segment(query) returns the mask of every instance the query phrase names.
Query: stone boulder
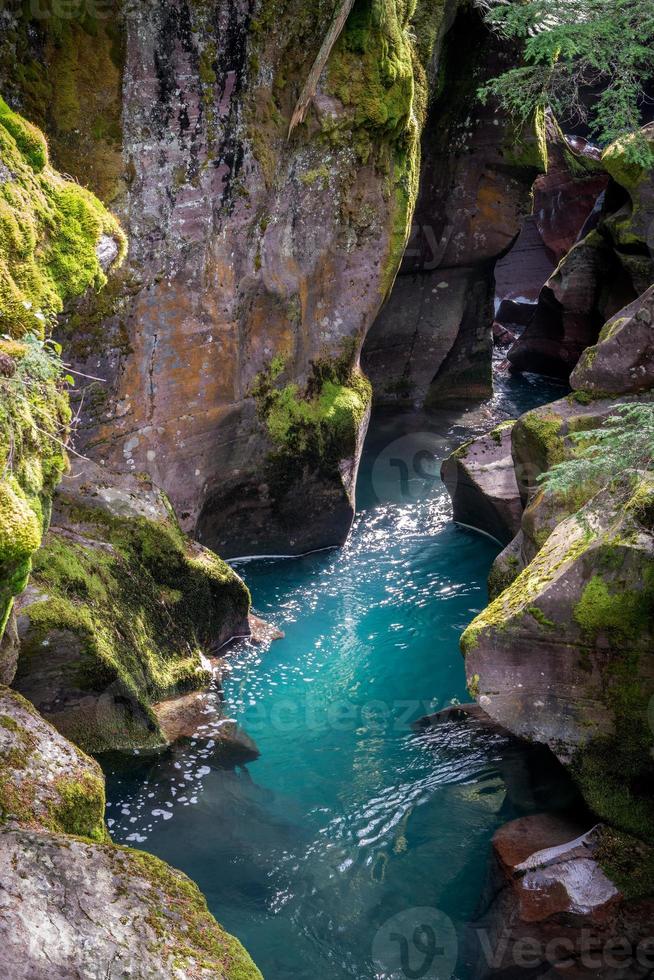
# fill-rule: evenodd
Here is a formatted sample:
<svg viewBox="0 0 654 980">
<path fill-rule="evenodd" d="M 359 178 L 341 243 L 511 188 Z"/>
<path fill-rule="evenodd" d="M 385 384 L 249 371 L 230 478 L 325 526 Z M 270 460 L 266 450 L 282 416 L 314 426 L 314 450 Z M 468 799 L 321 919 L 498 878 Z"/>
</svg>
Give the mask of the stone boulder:
<svg viewBox="0 0 654 980">
<path fill-rule="evenodd" d="M 600 824 L 592 828 L 562 816 L 535 814 L 506 823 L 493 837 L 493 856 L 486 893 L 486 907 L 469 929 L 467 939 L 468 957 L 474 979 L 530 977 L 601 977 L 605 980 L 648 977 L 654 965 L 654 945 L 651 938 L 654 927 L 654 903 L 651 874 L 654 867 L 654 850 L 625 835 L 619 835 Z"/>
<path fill-rule="evenodd" d="M 523 572 L 473 622 L 462 636 L 468 682 L 483 710 L 514 734 L 549 746 L 561 761 L 569 766 L 589 805 L 599 816 L 638 836 L 650 836 L 654 822 L 654 803 L 638 789 L 651 784 L 654 775 L 648 707 L 654 692 L 654 535 L 653 530 L 654 482 L 646 477 L 636 491 L 598 494 L 579 512 L 558 525 Z"/>
<path fill-rule="evenodd" d="M 593 230 L 570 250 L 543 287 L 533 319 L 509 351 L 508 358 L 515 371 L 527 371 L 567 379 L 585 348 L 596 342 L 603 323 L 635 295 L 610 244 L 598 230 Z"/>
<path fill-rule="evenodd" d="M 603 324 L 649 289 L 654 278 L 654 260 L 652 256 L 652 230 L 654 219 L 654 180 L 652 174 L 626 159 L 627 142 L 619 139 L 602 154 L 601 166 L 612 178 L 601 207 L 593 217 L 592 230 L 565 255 L 542 291 L 534 318 L 509 353 L 509 360 L 517 371 L 529 371 L 567 378 L 576 365 L 584 350 L 596 344 Z M 654 139 L 654 128 L 651 124 L 644 131 L 646 138 Z"/>
<path fill-rule="evenodd" d="M 489 433 L 467 443 L 455 451 L 442 465 L 441 475 L 453 502 L 454 520 L 487 533 L 503 544 L 510 542 L 520 529 L 523 508 L 517 483 L 511 449 L 511 434 L 514 422 L 506 422 L 499 425 Z"/>
<path fill-rule="evenodd" d="M 606 149 L 602 157 L 602 165 L 614 180 L 616 186 L 622 189 L 624 203 L 607 218 L 604 224 L 623 267 L 631 279 L 637 296 L 646 291 L 654 279 L 653 229 L 654 225 L 654 174 L 627 159 L 625 152 L 634 137 L 628 137 L 617 141 Z M 640 132 L 650 145 L 654 145 L 654 123 L 650 123 Z"/>
<path fill-rule="evenodd" d="M 109 845 L 101 845 L 53 833 L 24 829 L 5 829 L 0 832 L 0 942 L 4 975 L 15 980 L 34 980 L 43 976 L 55 980 L 83 977 L 92 980 L 120 980 L 128 976 L 138 980 L 218 980 L 261 980 L 261 974 L 241 945 L 214 921 L 199 890 L 188 878 L 151 855 Z"/>
<path fill-rule="evenodd" d="M 212 676 L 208 655 L 215 653 L 232 637 L 248 635 L 249 593 L 240 578 L 222 560 L 181 533 L 165 496 L 150 483 L 132 476 L 111 474 L 92 464 L 77 464 L 63 483 L 57 496 L 52 526 L 35 560 L 31 583 L 17 605 L 20 650 L 15 686 L 64 734 L 88 751 L 156 747 L 168 742 L 152 709 L 153 704 L 208 686 Z"/>
<path fill-rule="evenodd" d="M 634 393 L 654 388 L 654 285 L 637 300 L 619 312 L 602 329 L 597 344 L 586 349 L 570 377 L 571 386 L 596 398 L 609 394 Z"/>
<path fill-rule="evenodd" d="M 37 713 L 32 704 L 16 692 L 0 686 L 0 820 L 1 824 L 12 823 L 82 836 L 101 842 L 107 838 L 104 821 L 105 802 L 104 779 L 99 765 L 65 739 Z"/>
</svg>

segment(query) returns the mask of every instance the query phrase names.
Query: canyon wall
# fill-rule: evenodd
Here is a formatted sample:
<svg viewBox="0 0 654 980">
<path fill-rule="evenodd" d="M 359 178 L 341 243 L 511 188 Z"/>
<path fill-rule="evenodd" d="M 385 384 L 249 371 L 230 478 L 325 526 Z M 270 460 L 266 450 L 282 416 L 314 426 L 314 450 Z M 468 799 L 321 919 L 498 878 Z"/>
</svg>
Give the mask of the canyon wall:
<svg viewBox="0 0 654 980">
<path fill-rule="evenodd" d="M 421 134 L 442 35 L 451 22 L 454 3 L 394 0 L 358 0 L 320 80 L 306 120 L 289 138 L 289 119 L 332 18 L 333 4 L 286 2 L 149 0 L 138 4 L 105 4 L 101 14 L 62 21 L 53 14 L 28 23 L 19 4 L 3 14 L 8 28 L 0 59 L 9 96 L 50 133 L 53 158 L 108 200 L 123 219 L 131 244 L 124 271 L 99 303 L 92 299 L 61 333 L 77 368 L 107 381 L 90 383 L 84 390 L 82 448 L 94 460 L 122 472 L 147 474 L 168 493 L 183 528 L 224 555 L 303 551 L 344 542 L 353 516 L 356 470 L 370 405 L 371 391 L 358 366 L 362 341 L 390 290 L 403 253 L 418 190 Z M 17 59 L 23 67 L 17 76 L 6 70 Z"/>
</svg>

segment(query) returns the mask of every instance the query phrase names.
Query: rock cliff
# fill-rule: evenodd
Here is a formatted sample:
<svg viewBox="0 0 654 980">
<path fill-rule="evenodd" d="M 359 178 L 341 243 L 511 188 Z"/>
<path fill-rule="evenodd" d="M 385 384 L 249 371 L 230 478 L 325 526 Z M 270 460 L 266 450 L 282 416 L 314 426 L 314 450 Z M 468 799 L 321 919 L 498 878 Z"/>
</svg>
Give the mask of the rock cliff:
<svg viewBox="0 0 654 980">
<path fill-rule="evenodd" d="M 454 3 L 369 0 L 356 4 L 322 74 L 305 122 L 287 136 L 293 108 L 331 22 L 332 5 L 301 2 L 150 0 L 137 4 L 108 3 L 94 20 L 86 15 L 59 22 L 56 15 L 30 22 L 19 7 L 5 15 L 9 29 L 0 62 L 26 64 L 9 86 L 16 100 L 52 134 L 53 153 L 67 170 L 112 200 L 132 243 L 123 275 L 99 303 L 91 302 L 68 327 L 70 357 L 83 372 L 109 378 L 109 386 L 90 385 L 83 405 L 85 452 L 118 472 L 145 472 L 168 493 L 182 527 L 223 555 L 305 551 L 345 541 L 353 515 L 355 479 L 371 394 L 358 369 L 360 346 L 393 282 L 405 246 L 418 189 L 421 134 L 437 52 Z M 84 70 L 70 69 L 79 49 Z M 81 106 L 93 105 L 92 126 Z"/>
</svg>

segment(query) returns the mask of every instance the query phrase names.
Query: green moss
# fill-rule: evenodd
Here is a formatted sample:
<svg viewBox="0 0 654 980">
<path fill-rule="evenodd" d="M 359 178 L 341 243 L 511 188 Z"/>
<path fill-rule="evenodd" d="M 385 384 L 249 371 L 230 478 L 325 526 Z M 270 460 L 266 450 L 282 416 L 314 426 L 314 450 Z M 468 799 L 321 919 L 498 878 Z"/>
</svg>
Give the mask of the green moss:
<svg viewBox="0 0 654 980">
<path fill-rule="evenodd" d="M 12 174 L 12 179 L 0 184 L 0 326 L 5 334 L 18 339 L 29 331 L 43 337 L 45 323 L 54 315 L 60 313 L 67 302 L 90 288 L 99 289 L 107 282 L 97 258 L 95 248 L 102 233 L 114 237 L 121 247 L 121 258 L 126 248 L 126 239 L 117 222 L 93 195 L 77 184 L 62 177 L 48 168 L 36 173 L 30 157 L 25 155 L 15 137 L 15 127 L 8 125 L 7 119 L 20 118 L 11 113 L 2 115 L 5 103 L 0 100 L 0 159 Z"/>
<path fill-rule="evenodd" d="M 514 429 L 514 438 L 519 439 L 524 445 L 529 447 L 529 451 L 541 465 L 542 472 L 565 459 L 565 446 L 562 434 L 562 421 L 559 416 L 552 414 L 546 414 L 546 411 L 535 410 L 521 417 Z"/>
<path fill-rule="evenodd" d="M 324 189 L 328 185 L 330 174 L 328 167 L 323 165 L 318 168 L 309 171 L 302 175 L 300 179 L 305 186 L 310 186 L 317 182 L 321 182 Z"/>
<path fill-rule="evenodd" d="M 108 836 L 104 823 L 105 801 L 105 790 L 103 776 L 86 774 L 75 780 L 57 780 L 55 785 L 62 802 L 55 808 L 55 818 L 59 828 L 67 833 L 104 843 Z"/>
<path fill-rule="evenodd" d="M 615 141 L 605 150 L 602 156 L 602 166 L 617 183 L 631 193 L 635 191 L 649 176 L 648 172 L 644 167 L 629 159 L 626 153 L 627 146 L 639 138 L 638 134 L 634 134 Z"/>
<path fill-rule="evenodd" d="M 479 696 L 479 688 L 480 678 L 479 674 L 474 674 L 468 682 L 467 688 L 469 693 L 471 697 L 476 701 Z"/>
<path fill-rule="evenodd" d="M 627 901 L 637 901 L 654 896 L 654 849 L 633 837 L 610 828 L 604 827 L 601 831 L 599 845 L 595 854 L 596 859 L 608 878 L 616 884 Z"/>
<path fill-rule="evenodd" d="M 520 572 L 520 563 L 518 558 L 514 555 L 509 555 L 505 557 L 501 554 L 492 565 L 488 580 L 488 590 L 490 599 L 493 600 L 510 586 Z"/>
<path fill-rule="evenodd" d="M 595 575 L 586 586 L 579 601 L 574 609 L 574 618 L 581 628 L 588 636 L 595 637 L 601 633 L 616 633 L 625 638 L 636 637 L 644 632 L 654 612 L 653 593 L 645 582 L 642 590 L 635 591 L 629 590 L 610 591 L 606 583 L 599 575 Z M 654 580 L 654 569 L 651 578 Z"/>
<path fill-rule="evenodd" d="M 17 114 L 12 111 L 2 98 L 0 98 L 0 125 L 8 132 L 15 142 L 18 150 L 36 173 L 40 173 L 48 163 L 48 150 L 46 141 L 43 135 L 37 128 Z"/>
<path fill-rule="evenodd" d="M 489 434 L 490 438 L 498 445 L 502 445 L 503 434 L 512 430 L 515 424 L 515 420 L 506 420 L 495 427 Z"/>
<path fill-rule="evenodd" d="M 24 612 L 31 622 L 18 665 L 17 684 L 28 683 L 44 655 L 43 641 L 63 630 L 76 638 L 78 651 L 59 667 L 62 685 L 100 698 L 107 689 L 114 692 L 120 706 L 115 710 L 111 698 L 101 712 L 91 697 L 88 710 L 83 707 L 50 715 L 61 731 L 88 751 L 162 744 L 163 739 L 151 705 L 181 692 L 205 687 L 210 677 L 200 657 L 247 617 L 250 601 L 248 590 L 231 569 L 214 554 L 188 542 L 174 522 L 111 518 L 103 511 L 74 507 L 69 510 L 69 518 L 81 531 L 76 541 L 54 530 L 34 560 L 33 582 L 47 598 L 32 603 Z M 120 708 L 121 703 L 130 705 L 126 712 Z"/>
<path fill-rule="evenodd" d="M 361 426 L 369 407 L 372 395 L 370 384 L 357 368 L 351 367 L 351 352 L 347 351 L 339 360 L 322 359 L 313 363 L 311 376 L 303 392 L 295 383 L 279 387 L 275 383 L 283 370 L 283 361 L 274 360 L 268 371 L 258 376 L 252 393 L 256 399 L 260 418 L 265 422 L 274 447 L 270 462 L 277 468 L 285 469 L 290 465 L 304 462 L 326 474 L 334 475 L 341 461 L 354 455 Z"/>
<path fill-rule="evenodd" d="M 545 616 L 541 609 L 536 606 L 530 606 L 528 609 L 529 614 L 534 618 L 539 625 L 551 629 L 556 628 L 556 624 L 551 620 Z"/>
<path fill-rule="evenodd" d="M 526 125 L 512 134 L 511 142 L 504 148 L 504 156 L 507 163 L 515 167 L 532 169 L 540 173 L 546 173 L 548 168 L 548 155 L 545 110 L 540 106 Z"/>
<path fill-rule="evenodd" d="M 44 339 L 54 319 L 68 302 L 89 289 L 98 289 L 107 281 L 96 257 L 96 246 L 102 233 L 115 237 L 124 255 L 125 238 L 116 221 L 90 193 L 53 171 L 48 164 L 46 143 L 40 132 L 15 113 L 0 98 L 0 161 L 11 176 L 0 183 L 0 327 L 2 350 L 14 360 L 15 374 L 0 378 L 0 626 L 4 628 L 13 597 L 24 588 L 29 574 L 31 556 L 38 546 L 49 519 L 51 497 L 67 463 L 64 445 L 70 415 L 65 375 L 56 347 Z"/>
<path fill-rule="evenodd" d="M 136 873 L 149 881 L 152 891 L 147 899 L 150 909 L 147 921 L 159 938 L 162 945 L 173 958 L 175 966 L 183 972 L 200 969 L 211 971 L 227 980 L 262 980 L 261 974 L 248 954 L 237 940 L 223 930 L 209 913 L 206 902 L 196 885 L 180 872 L 168 866 L 154 856 L 141 852 L 123 849 Z"/>
<path fill-rule="evenodd" d="M 122 72 L 124 57 L 123 19 L 120 15 L 118 0 L 112 3 L 113 11 L 108 10 L 110 0 L 97 4 L 83 2 L 61 4 L 51 0 L 39 0 L 37 17 L 35 4 L 15 4 L 12 30 L 0 39 L 0 87 L 4 80 L 6 98 L 49 135 L 51 160 L 59 170 L 73 175 L 106 202 L 113 202 L 123 185 L 122 136 Z"/>
</svg>

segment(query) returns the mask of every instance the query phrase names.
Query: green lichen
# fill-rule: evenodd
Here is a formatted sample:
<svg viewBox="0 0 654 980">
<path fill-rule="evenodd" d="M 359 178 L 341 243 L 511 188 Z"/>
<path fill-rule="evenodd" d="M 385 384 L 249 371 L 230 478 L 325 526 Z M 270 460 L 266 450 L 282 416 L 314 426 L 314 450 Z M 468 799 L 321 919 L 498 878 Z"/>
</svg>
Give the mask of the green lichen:
<svg viewBox="0 0 654 980">
<path fill-rule="evenodd" d="M 643 137 L 639 134 L 633 134 L 613 142 L 604 152 L 601 161 L 603 167 L 616 182 L 631 193 L 636 191 L 639 187 L 649 176 L 648 169 L 631 159 L 626 152 L 628 145 Z"/>
</svg>

